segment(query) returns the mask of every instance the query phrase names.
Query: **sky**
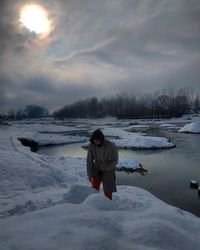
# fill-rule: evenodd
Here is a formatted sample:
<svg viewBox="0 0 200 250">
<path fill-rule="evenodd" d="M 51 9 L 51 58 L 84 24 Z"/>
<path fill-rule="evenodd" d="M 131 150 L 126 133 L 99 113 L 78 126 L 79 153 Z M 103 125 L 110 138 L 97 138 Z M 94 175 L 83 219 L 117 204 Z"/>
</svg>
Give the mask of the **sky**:
<svg viewBox="0 0 200 250">
<path fill-rule="evenodd" d="M 172 88 L 178 89 L 187 88 L 200 93 L 200 0 L 86 0 L 40 0 L 36 1 L 12 0 L 0 0 L 0 113 L 29 104 L 40 105 L 52 110 L 77 101 L 95 96 L 99 97 L 115 95 L 123 92 L 138 95 L 161 89 Z M 42 6 L 46 11 L 51 27 L 49 34 L 38 34 L 26 28 L 20 20 L 20 10 L 24 5 L 34 3 Z"/>
</svg>

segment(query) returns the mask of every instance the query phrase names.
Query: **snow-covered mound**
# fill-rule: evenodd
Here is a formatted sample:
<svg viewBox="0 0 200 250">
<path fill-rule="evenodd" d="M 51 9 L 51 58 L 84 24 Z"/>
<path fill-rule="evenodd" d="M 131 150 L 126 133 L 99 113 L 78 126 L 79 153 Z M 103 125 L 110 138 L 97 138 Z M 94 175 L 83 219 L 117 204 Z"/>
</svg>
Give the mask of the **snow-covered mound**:
<svg viewBox="0 0 200 250">
<path fill-rule="evenodd" d="M 193 133 L 200 133 L 200 121 L 196 121 L 198 122 L 195 122 L 187 124 L 181 128 L 178 132 Z"/>
<path fill-rule="evenodd" d="M 39 146 L 43 146 L 58 145 L 73 143 L 79 142 L 83 142 L 88 140 L 88 138 L 87 137 L 79 136 L 75 136 L 67 135 L 65 136 L 57 134 L 50 134 L 46 133 L 42 134 L 37 132 L 25 132 L 18 138 L 23 138 L 37 142 Z"/>
<path fill-rule="evenodd" d="M 26 132 L 22 129 L 11 127 L 0 131 L 0 138 L 1 142 L 0 147 L 0 195 L 12 194 L 12 199 L 8 199 L 4 197 L 3 201 L 0 205 L 0 216 L 5 214 L 22 213 L 30 208 L 30 204 L 33 204 L 35 208 L 46 206 L 49 202 L 49 197 L 54 202 L 59 199 L 63 192 L 55 187 L 64 187 L 76 184 L 84 184 L 89 185 L 86 176 L 86 158 L 56 157 L 51 157 L 43 155 L 39 155 L 31 152 L 29 148 L 23 146 L 17 138 L 21 135 L 27 134 L 30 132 Z M 117 169 L 134 171 L 141 169 L 141 165 L 138 161 L 123 159 L 118 162 Z M 49 189 L 50 194 L 45 193 L 45 199 L 35 193 L 38 188 L 45 188 L 45 187 Z M 32 192 L 33 189 L 34 194 L 34 198 L 31 194 L 31 203 L 30 202 L 30 195 L 24 195 L 24 192 Z M 23 199 L 23 205 L 19 204 Z M 54 137 L 60 135 L 51 135 Z M 30 209 L 34 209 L 32 205 Z M 52 192 L 52 186 L 54 189 Z"/>
<path fill-rule="evenodd" d="M 63 202 L 52 207 L 32 212 L 19 216 L 15 216 L 1 220 L 0 234 L 1 238 L 0 243 L 0 248 L 4 250 L 13 249 L 25 250 L 30 249 L 45 250 L 43 249 L 60 250 L 72 249 L 81 250 L 98 250 L 103 249 L 130 250 L 134 249 L 141 250 L 157 250 L 180 249 L 184 250 L 193 249 L 199 249 L 200 239 L 199 235 L 200 225 L 200 220 L 195 216 L 176 208 L 169 206 L 149 193 L 139 188 L 122 186 L 118 187 L 118 191 L 114 196 L 113 201 L 109 200 L 102 195 L 91 191 L 87 186 L 77 185 L 72 187 L 67 195 L 63 196 Z"/>
<path fill-rule="evenodd" d="M 117 147 L 127 149 L 151 149 L 168 148 L 172 148 L 176 146 L 173 143 L 169 142 L 169 140 L 163 137 L 159 137 L 143 136 L 130 136 L 127 138 L 113 140 Z"/>
<path fill-rule="evenodd" d="M 130 136 L 127 138 L 111 140 L 113 142 L 114 142 L 117 147 L 123 149 L 133 149 L 137 150 L 142 149 L 156 149 L 171 148 L 175 147 L 175 144 L 171 143 L 167 138 L 161 137 L 155 137 L 145 136 L 133 135 L 135 136 Z M 81 146 L 85 149 L 87 149 L 89 145 L 88 141 Z"/>
<path fill-rule="evenodd" d="M 132 136 L 143 135 L 139 132 L 135 133 L 132 133 L 128 132 L 121 128 L 107 127 L 103 129 L 102 130 L 103 134 L 106 136 L 116 137 L 121 138 L 127 138 L 128 136 Z"/>
<path fill-rule="evenodd" d="M 136 170 L 142 168 L 142 166 L 138 161 L 134 160 L 119 159 L 118 163 L 116 167 L 119 170 L 125 169 L 126 170 Z"/>
<path fill-rule="evenodd" d="M 171 148 L 175 147 L 175 144 L 171 143 L 167 138 L 162 137 L 158 137 L 146 136 L 146 134 L 139 132 L 134 133 L 132 132 L 128 132 L 121 128 L 117 128 L 107 127 L 102 130 L 105 136 L 117 137 L 118 139 L 111 140 L 116 144 L 117 147 L 127 149 L 154 149 L 167 148 Z M 89 144 L 90 143 L 85 143 L 84 145 L 83 143 L 83 148 L 87 148 Z"/>
<path fill-rule="evenodd" d="M 63 183 L 64 179 L 61 173 L 58 169 L 53 168 L 51 165 L 47 164 L 39 158 L 37 154 L 32 153 L 29 148 L 24 148 L 18 140 L 16 136 L 16 130 L 13 131 L 12 128 L 0 132 L 0 142 L 1 140 L 0 149 L 0 193 L 8 193 L 14 190 L 28 190 L 32 189 L 36 187 L 40 187 L 56 185 L 58 183 Z"/>
</svg>

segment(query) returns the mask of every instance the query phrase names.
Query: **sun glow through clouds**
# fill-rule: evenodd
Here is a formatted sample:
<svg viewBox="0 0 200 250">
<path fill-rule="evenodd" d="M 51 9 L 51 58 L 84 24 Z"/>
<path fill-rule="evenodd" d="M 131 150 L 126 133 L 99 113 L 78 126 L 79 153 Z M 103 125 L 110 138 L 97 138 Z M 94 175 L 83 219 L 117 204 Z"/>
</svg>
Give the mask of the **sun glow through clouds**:
<svg viewBox="0 0 200 250">
<path fill-rule="evenodd" d="M 37 5 L 33 4 L 35 5 L 27 5 L 23 7 L 22 8 L 20 14 L 20 21 L 29 31 L 34 32 L 37 34 L 48 34 L 50 31 L 50 22 L 48 19 L 47 13 L 44 8 L 39 5 Z"/>
</svg>

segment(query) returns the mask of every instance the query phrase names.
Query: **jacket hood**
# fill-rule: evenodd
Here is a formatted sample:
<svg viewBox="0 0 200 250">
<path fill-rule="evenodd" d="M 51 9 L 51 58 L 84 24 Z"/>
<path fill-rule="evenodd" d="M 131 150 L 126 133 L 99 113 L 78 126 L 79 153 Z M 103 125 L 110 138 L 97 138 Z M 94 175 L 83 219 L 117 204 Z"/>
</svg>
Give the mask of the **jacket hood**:
<svg viewBox="0 0 200 250">
<path fill-rule="evenodd" d="M 94 140 L 100 140 L 101 141 L 101 145 L 100 146 L 103 144 L 105 139 L 104 140 L 104 135 L 101 130 L 98 129 L 94 131 L 90 139 L 90 142 L 94 144 Z"/>
</svg>

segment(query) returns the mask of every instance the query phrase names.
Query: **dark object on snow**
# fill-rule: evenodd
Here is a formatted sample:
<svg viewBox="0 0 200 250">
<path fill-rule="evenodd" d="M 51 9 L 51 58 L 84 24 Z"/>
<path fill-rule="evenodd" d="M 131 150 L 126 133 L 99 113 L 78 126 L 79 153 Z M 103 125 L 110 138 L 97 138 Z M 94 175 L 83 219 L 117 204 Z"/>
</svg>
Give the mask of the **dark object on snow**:
<svg viewBox="0 0 200 250">
<path fill-rule="evenodd" d="M 25 138 L 18 138 L 18 139 L 22 144 L 22 145 L 30 147 L 32 152 L 36 152 L 37 151 L 39 147 L 38 143 L 33 140 Z"/>
<path fill-rule="evenodd" d="M 200 199 L 200 187 L 198 187 L 198 193 Z"/>
<path fill-rule="evenodd" d="M 193 189 L 197 189 L 198 187 L 198 181 L 194 180 L 191 180 L 190 183 L 190 187 Z"/>
</svg>

